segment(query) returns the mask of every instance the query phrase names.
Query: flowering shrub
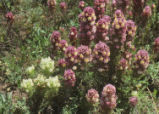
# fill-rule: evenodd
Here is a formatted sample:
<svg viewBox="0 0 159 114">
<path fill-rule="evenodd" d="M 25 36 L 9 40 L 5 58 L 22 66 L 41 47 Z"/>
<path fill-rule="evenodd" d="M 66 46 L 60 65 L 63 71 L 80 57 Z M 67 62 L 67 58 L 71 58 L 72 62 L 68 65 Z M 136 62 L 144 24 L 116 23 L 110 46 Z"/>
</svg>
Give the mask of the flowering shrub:
<svg viewBox="0 0 159 114">
<path fill-rule="evenodd" d="M 158 34 L 159 27 L 158 18 L 158 14 L 159 2 L 150 0 L 95 0 L 87 0 L 81 1 L 65 0 L 61 1 L 55 0 L 42 0 L 38 1 L 28 0 L 16 0 L 12 1 L 6 0 L 2 3 L 0 1 L 0 7 L 4 15 L 9 10 L 12 10 L 5 15 L 0 16 L 2 19 L 0 30 L 0 44 L 2 52 L 1 54 L 2 58 L 0 65 L 0 72 L 2 83 L 4 82 L 7 87 L 2 88 L 2 92 L 6 90 L 11 91 L 22 92 L 22 95 L 25 94 L 30 113 L 42 113 L 69 114 L 73 113 L 86 114 L 102 114 L 121 113 L 125 114 L 150 113 L 158 114 L 158 95 L 159 91 L 158 64 L 159 43 Z M 45 56 L 47 58 L 41 58 L 41 56 Z M 20 87 L 22 89 L 17 89 L 16 87 Z"/>
</svg>

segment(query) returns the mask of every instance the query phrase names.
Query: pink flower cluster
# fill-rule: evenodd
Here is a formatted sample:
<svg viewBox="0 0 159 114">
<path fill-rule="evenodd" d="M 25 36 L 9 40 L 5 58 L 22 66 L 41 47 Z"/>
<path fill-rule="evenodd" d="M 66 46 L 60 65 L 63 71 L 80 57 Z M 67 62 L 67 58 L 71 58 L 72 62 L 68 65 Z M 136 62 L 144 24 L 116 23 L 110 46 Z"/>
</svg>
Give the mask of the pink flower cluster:
<svg viewBox="0 0 159 114">
<path fill-rule="evenodd" d="M 108 109 L 114 109 L 116 106 L 116 102 L 117 98 L 116 94 L 116 90 L 115 86 L 111 85 L 112 84 L 108 84 L 103 88 L 101 100 L 101 105 L 103 109 L 103 110 Z"/>
<path fill-rule="evenodd" d="M 47 3 L 49 7 L 54 9 L 56 5 L 56 0 L 48 0 Z"/>
<path fill-rule="evenodd" d="M 121 10 L 116 10 L 115 13 L 114 18 L 115 16 L 114 22 L 112 24 L 111 34 L 112 38 L 113 44 L 115 47 L 116 48 L 118 49 L 121 48 L 126 40 L 126 29 L 127 27 L 125 18 Z"/>
<path fill-rule="evenodd" d="M 146 6 L 143 10 L 143 16 L 148 17 L 150 17 L 152 15 L 152 11 L 150 6 Z"/>
<path fill-rule="evenodd" d="M 68 46 L 65 51 L 65 53 L 66 59 L 69 64 L 72 63 L 72 64 L 77 63 L 77 56 L 78 52 L 76 48 L 73 46 Z"/>
<path fill-rule="evenodd" d="M 127 70 L 128 68 L 128 61 L 124 58 L 122 58 L 119 63 L 119 69 L 123 71 Z"/>
<path fill-rule="evenodd" d="M 58 43 L 58 48 L 63 51 L 65 51 L 68 46 L 68 44 L 66 40 L 60 40 L 59 45 Z"/>
<path fill-rule="evenodd" d="M 92 59 L 91 54 L 91 50 L 88 46 L 80 45 L 82 46 L 78 47 L 77 52 L 78 50 L 78 56 L 77 54 L 78 58 L 78 61 L 81 63 L 87 63 L 91 61 Z"/>
<path fill-rule="evenodd" d="M 96 39 L 97 43 L 99 41 L 106 41 L 110 39 L 107 37 L 109 30 L 110 23 L 111 19 L 109 16 L 104 16 L 103 18 L 99 19 L 97 23 L 96 24 L 97 29 L 96 34 Z"/>
<path fill-rule="evenodd" d="M 69 70 L 65 70 L 64 74 L 64 78 L 67 85 L 72 86 L 72 87 L 75 86 L 76 79 L 75 74 L 71 69 L 67 69 Z"/>
<path fill-rule="evenodd" d="M 94 0 L 94 7 L 97 18 L 98 19 L 102 18 L 104 15 L 105 11 L 106 7 L 105 9 L 106 4 L 105 0 Z"/>
<path fill-rule="evenodd" d="M 79 7 L 82 11 L 83 10 L 85 6 L 85 2 L 84 1 L 80 1 L 79 4 L 78 8 Z"/>
<path fill-rule="evenodd" d="M 96 18 L 94 9 L 90 7 L 86 7 L 83 11 L 79 16 L 80 27 L 80 31 L 79 29 L 80 33 L 79 36 L 81 44 L 85 45 L 89 45 L 90 43 L 95 37 L 96 28 L 95 23 Z"/>
<path fill-rule="evenodd" d="M 51 42 L 54 47 L 57 48 L 58 47 L 61 40 L 61 36 L 60 32 L 56 31 L 54 31 L 51 36 L 50 39 Z"/>
<path fill-rule="evenodd" d="M 86 97 L 87 101 L 91 104 L 94 104 L 99 102 L 99 96 L 98 91 L 95 90 L 95 89 L 92 89 L 88 90 L 88 91 L 86 95 Z"/>
<path fill-rule="evenodd" d="M 126 34 L 127 32 L 127 36 L 126 40 L 128 41 L 132 41 L 134 36 L 135 36 L 136 32 L 136 28 L 137 28 L 135 24 L 132 20 L 128 20 L 126 23 L 127 25 L 127 29 Z"/>
<path fill-rule="evenodd" d="M 145 50 L 139 50 L 135 56 L 135 60 L 136 58 L 134 65 L 135 63 L 135 69 L 139 72 L 137 73 L 142 73 L 144 71 L 146 71 L 144 70 L 148 67 L 149 63 L 149 55 L 147 51 Z"/>
<path fill-rule="evenodd" d="M 58 65 L 62 67 L 66 67 L 68 64 L 66 60 L 65 59 L 62 59 L 58 60 Z"/>
<path fill-rule="evenodd" d="M 70 29 L 69 38 L 72 45 L 75 45 L 75 43 L 77 39 L 77 28 L 75 27 L 71 27 Z"/>
<path fill-rule="evenodd" d="M 154 44 L 154 51 L 158 53 L 159 53 L 159 37 L 155 39 Z"/>
<path fill-rule="evenodd" d="M 8 12 L 5 16 L 7 19 L 7 21 L 13 21 L 14 20 L 14 16 L 12 12 Z"/>
<path fill-rule="evenodd" d="M 94 50 L 93 49 L 94 55 L 94 59 L 103 63 L 108 63 L 110 59 L 109 56 L 110 58 L 110 50 L 108 46 L 103 42 L 100 41 L 100 42 L 96 44 Z"/>
<path fill-rule="evenodd" d="M 64 12 L 67 8 L 67 6 L 66 2 L 62 2 L 60 3 L 60 7 Z"/>
<path fill-rule="evenodd" d="M 135 96 L 131 97 L 130 96 L 129 101 L 130 105 L 134 107 L 135 106 L 137 105 L 138 101 L 137 97 Z"/>
</svg>

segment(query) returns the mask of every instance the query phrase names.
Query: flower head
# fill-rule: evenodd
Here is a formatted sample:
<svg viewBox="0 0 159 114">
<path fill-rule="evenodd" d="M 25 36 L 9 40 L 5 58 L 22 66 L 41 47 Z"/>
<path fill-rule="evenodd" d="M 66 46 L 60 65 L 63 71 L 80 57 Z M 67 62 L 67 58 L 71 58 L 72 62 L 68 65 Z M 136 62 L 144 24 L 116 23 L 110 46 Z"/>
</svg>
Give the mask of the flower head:
<svg viewBox="0 0 159 114">
<path fill-rule="evenodd" d="M 145 50 L 139 50 L 135 56 L 135 60 L 136 58 L 134 65 L 135 63 L 135 67 L 138 72 L 139 73 L 145 71 L 146 67 L 147 68 L 149 64 L 149 55 L 147 51 Z"/>
<path fill-rule="evenodd" d="M 82 11 L 83 10 L 85 6 L 85 2 L 84 1 L 80 1 L 79 4 L 78 8 L 79 7 Z"/>
<path fill-rule="evenodd" d="M 76 79 L 75 74 L 71 69 L 67 69 L 69 70 L 65 70 L 64 74 L 64 78 L 67 85 L 72 86 L 72 87 L 75 86 Z"/>
<path fill-rule="evenodd" d="M 95 89 L 92 89 L 88 90 L 88 91 L 86 95 L 86 98 L 89 103 L 94 104 L 99 102 L 99 96 L 98 91 L 95 90 Z"/>
<path fill-rule="evenodd" d="M 83 63 L 87 63 L 91 61 L 91 50 L 88 46 L 80 45 L 82 46 L 78 47 L 77 52 L 78 50 L 78 60 Z"/>
<path fill-rule="evenodd" d="M 94 50 L 93 49 L 94 55 L 94 59 L 99 61 L 103 63 L 108 63 L 110 59 L 109 57 L 110 55 L 110 50 L 108 46 L 103 42 L 100 41 L 100 42 L 96 44 Z"/>
<path fill-rule="evenodd" d="M 54 61 L 50 59 L 52 58 L 49 57 L 47 58 L 42 58 L 40 63 L 40 67 L 43 71 L 44 72 L 48 74 L 48 73 L 52 73 L 54 70 Z"/>
<path fill-rule="evenodd" d="M 12 12 L 8 12 L 5 16 L 6 17 L 8 21 L 13 21 L 14 20 L 14 16 Z"/>
<path fill-rule="evenodd" d="M 151 7 L 150 6 L 146 6 L 143 10 L 143 14 L 144 16 L 149 17 L 152 15 Z"/>
<path fill-rule="evenodd" d="M 56 4 L 56 0 L 48 0 L 47 3 L 50 8 L 55 8 Z"/>
<path fill-rule="evenodd" d="M 134 96 L 129 98 L 129 102 L 131 106 L 136 106 L 138 101 L 137 97 Z"/>
<path fill-rule="evenodd" d="M 23 79 L 21 85 L 21 86 L 27 93 L 31 93 L 32 92 L 34 88 L 34 84 L 32 80 L 33 79 Z"/>
</svg>

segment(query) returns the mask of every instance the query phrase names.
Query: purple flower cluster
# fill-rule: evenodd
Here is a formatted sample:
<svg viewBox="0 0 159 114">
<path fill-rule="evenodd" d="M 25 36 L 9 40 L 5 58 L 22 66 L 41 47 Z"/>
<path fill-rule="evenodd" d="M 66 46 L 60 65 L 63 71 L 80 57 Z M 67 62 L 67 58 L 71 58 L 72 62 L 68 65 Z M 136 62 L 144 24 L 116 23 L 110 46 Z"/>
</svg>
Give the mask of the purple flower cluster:
<svg viewBox="0 0 159 114">
<path fill-rule="evenodd" d="M 70 42 L 73 44 L 71 45 L 75 45 L 75 43 L 77 39 L 77 28 L 75 27 L 71 27 L 70 30 L 69 36 Z"/>
<path fill-rule="evenodd" d="M 143 10 L 143 16 L 148 17 L 150 17 L 152 15 L 152 11 L 150 6 L 146 6 Z"/>
<path fill-rule="evenodd" d="M 7 21 L 13 21 L 14 20 L 14 16 L 12 12 L 8 12 L 5 16 L 7 19 Z"/>
<path fill-rule="evenodd" d="M 126 30 L 127 36 L 126 41 L 132 41 L 134 36 L 135 36 L 136 32 L 136 28 L 137 28 L 135 24 L 132 20 L 128 20 L 126 24 L 127 24 L 127 32 Z"/>
<path fill-rule="evenodd" d="M 86 95 L 86 97 L 87 101 L 91 104 L 94 104 L 99 102 L 99 96 L 98 91 L 95 90 L 95 89 L 92 89 L 88 90 L 88 91 Z"/>
<path fill-rule="evenodd" d="M 155 39 L 154 44 L 154 51 L 158 53 L 159 53 L 159 37 Z"/>
<path fill-rule="evenodd" d="M 59 45 L 58 43 L 58 48 L 63 51 L 65 51 L 68 46 L 68 44 L 66 40 L 60 40 Z"/>
<path fill-rule="evenodd" d="M 72 87 L 75 86 L 76 79 L 75 74 L 71 69 L 67 69 L 69 70 L 65 70 L 64 74 L 64 78 L 67 85 L 72 86 Z"/>
<path fill-rule="evenodd" d="M 100 41 L 100 42 L 96 44 L 94 50 L 93 49 L 94 53 L 94 59 L 103 63 L 108 63 L 110 59 L 109 56 L 110 58 L 110 50 L 108 46 L 103 42 Z"/>
<path fill-rule="evenodd" d="M 129 101 L 130 105 L 134 107 L 135 106 L 137 105 L 138 101 L 137 97 L 135 96 L 131 97 L 130 96 Z"/>
<path fill-rule="evenodd" d="M 106 3 L 106 1 L 104 0 L 94 0 L 94 7 L 97 18 L 98 19 L 102 18 L 104 15 L 105 11 L 106 7 L 105 9 Z"/>
<path fill-rule="evenodd" d="M 96 39 L 97 43 L 99 41 L 106 41 L 110 39 L 107 37 L 109 30 L 110 23 L 111 19 L 109 16 L 104 16 L 103 18 L 99 19 L 97 23 L 96 24 L 97 29 L 96 34 Z"/>
<path fill-rule="evenodd" d="M 115 13 L 114 18 L 115 16 L 114 22 L 113 20 L 111 32 L 112 40 L 114 47 L 118 49 L 121 48 L 126 40 L 126 29 L 127 27 L 125 18 L 121 10 L 116 10 Z"/>
<path fill-rule="evenodd" d="M 89 45 L 90 43 L 95 37 L 96 28 L 95 23 L 96 18 L 94 9 L 90 7 L 86 7 L 83 11 L 79 16 L 80 27 L 80 31 L 79 29 L 80 33 L 79 36 L 81 44 L 85 45 Z"/>
<path fill-rule="evenodd" d="M 65 51 L 65 53 L 66 59 L 69 64 L 71 63 L 75 64 L 73 63 L 77 63 L 77 53 L 78 55 L 77 49 L 73 46 L 68 46 Z"/>
<path fill-rule="evenodd" d="M 128 68 L 128 61 L 124 58 L 122 58 L 119 63 L 119 69 L 123 71 L 127 70 Z"/>
<path fill-rule="evenodd" d="M 147 51 L 145 50 L 139 50 L 135 56 L 135 60 L 136 58 L 134 65 L 135 63 L 135 69 L 139 72 L 137 73 L 142 73 L 144 71 L 146 71 L 144 70 L 148 67 L 149 63 L 149 55 Z"/>
<path fill-rule="evenodd" d="M 54 9 L 56 5 L 56 0 L 48 0 L 47 3 L 49 7 Z"/>
<path fill-rule="evenodd" d="M 62 67 L 66 67 L 68 64 L 66 60 L 65 59 L 62 59 L 58 60 L 58 66 Z"/>
<path fill-rule="evenodd" d="M 84 1 L 80 1 L 79 4 L 78 8 L 79 7 L 82 11 L 83 10 L 85 6 L 85 2 Z"/>
<path fill-rule="evenodd" d="M 62 2 L 60 3 L 60 7 L 64 12 L 67 8 L 67 6 L 66 2 Z"/>
<path fill-rule="evenodd" d="M 116 90 L 115 86 L 111 85 L 112 84 L 108 84 L 103 88 L 101 100 L 101 105 L 103 109 L 103 110 L 108 109 L 114 109 L 116 106 L 116 102 L 117 98 L 116 94 Z"/>
<path fill-rule="evenodd" d="M 51 42 L 54 47 L 58 48 L 58 46 L 61 40 L 61 36 L 60 32 L 56 31 L 54 31 L 51 36 L 50 39 Z"/>
<path fill-rule="evenodd" d="M 77 54 L 78 58 L 78 61 L 81 63 L 86 63 L 90 62 L 92 58 L 91 55 L 91 50 L 88 46 L 80 45 L 82 46 L 78 47 L 77 52 L 78 50 L 78 56 Z"/>
</svg>

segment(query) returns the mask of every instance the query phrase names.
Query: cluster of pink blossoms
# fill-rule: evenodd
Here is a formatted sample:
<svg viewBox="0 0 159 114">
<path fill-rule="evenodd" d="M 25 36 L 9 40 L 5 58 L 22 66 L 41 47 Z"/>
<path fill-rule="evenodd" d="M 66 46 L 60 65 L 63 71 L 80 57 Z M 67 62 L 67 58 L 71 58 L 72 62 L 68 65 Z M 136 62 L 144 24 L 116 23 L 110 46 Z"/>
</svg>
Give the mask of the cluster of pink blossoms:
<svg viewBox="0 0 159 114">
<path fill-rule="evenodd" d="M 126 25 L 126 21 L 124 16 L 121 10 L 116 10 L 115 13 L 114 18 L 115 16 L 114 22 L 113 20 L 111 32 L 112 40 L 114 47 L 118 49 L 121 48 L 126 40 L 126 27 L 127 29 Z"/>
<path fill-rule="evenodd" d="M 58 47 L 61 40 L 61 36 L 60 32 L 56 31 L 54 31 L 51 36 L 50 39 L 51 42 L 54 47 L 57 48 Z"/>
<path fill-rule="evenodd" d="M 4 16 L 8 19 L 6 20 L 12 22 L 14 20 L 14 16 L 12 12 L 9 12 Z"/>
<path fill-rule="evenodd" d="M 109 109 L 114 109 L 116 106 L 116 102 L 117 98 L 116 94 L 116 90 L 115 86 L 111 85 L 112 84 L 107 84 L 103 89 L 101 99 L 101 105 L 104 111 L 106 108 L 106 110 Z"/>
<path fill-rule="evenodd" d="M 48 0 L 47 3 L 49 7 L 54 9 L 56 5 L 56 0 Z"/>
<path fill-rule="evenodd" d="M 59 60 L 58 61 L 58 65 L 62 67 L 66 67 L 68 64 L 68 63 L 64 58 Z"/>
<path fill-rule="evenodd" d="M 130 96 L 129 101 L 130 105 L 134 107 L 135 106 L 137 105 L 138 101 L 137 97 L 135 96 L 131 97 Z"/>
<path fill-rule="evenodd" d="M 88 90 L 88 91 L 86 95 L 87 102 L 89 102 L 91 104 L 95 104 L 99 102 L 99 96 L 98 91 L 95 90 L 95 89 L 92 89 Z"/>
<path fill-rule="evenodd" d="M 94 0 L 94 8 L 97 18 L 98 19 L 102 18 L 104 15 L 105 11 L 106 7 L 105 9 L 106 4 L 105 0 Z"/>
<path fill-rule="evenodd" d="M 72 87 L 75 86 L 76 79 L 75 74 L 71 69 L 67 69 L 69 70 L 65 70 L 64 74 L 64 78 L 67 85 L 72 86 Z"/>
<path fill-rule="evenodd" d="M 70 29 L 69 38 L 72 45 L 75 45 L 75 43 L 77 39 L 77 28 L 75 27 L 71 27 Z"/>
<path fill-rule="evenodd" d="M 80 39 L 80 44 L 87 45 L 91 44 L 90 43 L 95 37 L 96 28 L 95 23 L 96 18 L 94 9 L 90 7 L 86 7 L 80 15 L 79 16 L 80 28 L 79 32 L 80 31 L 79 37 Z"/>
<path fill-rule="evenodd" d="M 158 53 L 159 53 L 159 37 L 155 39 L 154 44 L 154 51 Z"/>
<path fill-rule="evenodd" d="M 82 11 L 83 10 L 85 6 L 85 2 L 84 1 L 80 1 L 79 4 L 78 8 L 79 7 Z"/>
<path fill-rule="evenodd" d="M 135 60 L 136 59 L 134 63 L 135 65 L 135 69 L 136 69 L 138 73 L 142 73 L 144 71 L 146 71 L 144 70 L 148 67 L 149 63 L 149 55 L 147 51 L 145 50 L 139 50 L 135 56 Z"/>
<path fill-rule="evenodd" d="M 87 46 L 81 45 L 81 46 L 77 48 L 78 53 L 77 58 L 78 56 L 78 61 L 81 63 L 87 63 L 91 61 L 92 60 L 91 53 L 91 49 Z"/>
<path fill-rule="evenodd" d="M 60 7 L 64 12 L 67 8 L 67 6 L 66 2 L 62 2 L 60 3 Z"/>
<path fill-rule="evenodd" d="M 109 16 L 104 16 L 103 18 L 99 19 L 97 23 L 96 24 L 97 29 L 96 34 L 96 39 L 94 39 L 98 42 L 99 41 L 106 41 L 110 39 L 107 37 L 109 30 L 110 23 L 111 19 Z"/>
<path fill-rule="evenodd" d="M 96 44 L 94 50 L 93 49 L 94 55 L 95 56 L 93 56 L 95 60 L 99 61 L 103 63 L 108 63 L 110 59 L 109 56 L 110 58 L 110 50 L 108 46 L 103 42 L 100 41 L 100 42 Z"/>
<path fill-rule="evenodd" d="M 68 46 L 68 44 L 66 40 L 60 40 L 59 45 L 58 43 L 58 48 L 63 51 L 65 51 Z"/>
<path fill-rule="evenodd" d="M 127 26 L 127 32 L 126 30 L 127 36 L 126 41 L 132 41 L 134 36 L 135 36 L 136 32 L 136 28 L 137 28 L 135 24 L 132 20 L 129 20 L 126 22 Z"/>
<path fill-rule="evenodd" d="M 71 64 L 77 63 L 77 53 L 78 55 L 77 49 L 73 46 L 68 46 L 65 51 L 65 54 L 67 62 L 70 64 L 73 63 Z"/>
<path fill-rule="evenodd" d="M 152 11 L 150 6 L 146 6 L 143 10 L 143 16 L 148 17 L 150 17 L 152 15 Z"/>
<path fill-rule="evenodd" d="M 127 70 L 128 69 L 128 65 L 129 65 L 127 60 L 124 58 L 122 58 L 119 63 L 119 69 L 123 71 Z"/>
</svg>

